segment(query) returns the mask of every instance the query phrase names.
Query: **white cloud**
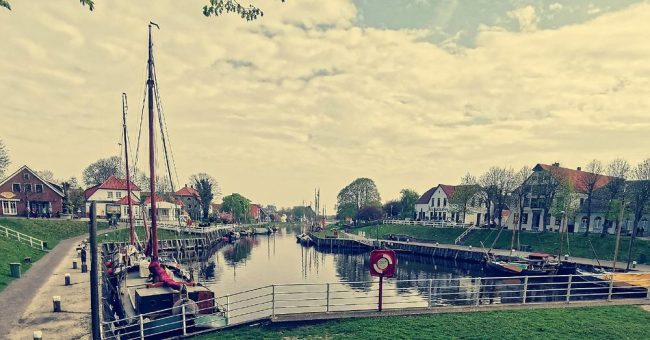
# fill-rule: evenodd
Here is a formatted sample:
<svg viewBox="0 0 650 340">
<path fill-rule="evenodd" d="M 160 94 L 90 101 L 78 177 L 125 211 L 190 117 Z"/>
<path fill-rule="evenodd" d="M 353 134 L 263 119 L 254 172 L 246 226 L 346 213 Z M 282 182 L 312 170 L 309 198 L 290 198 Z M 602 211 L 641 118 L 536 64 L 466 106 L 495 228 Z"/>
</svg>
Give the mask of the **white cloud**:
<svg viewBox="0 0 650 340">
<path fill-rule="evenodd" d="M 518 22 L 520 30 L 523 32 L 531 32 L 537 30 L 538 18 L 536 15 L 535 8 L 530 5 L 525 7 L 524 7 L 508 12 L 507 15 Z"/>
<path fill-rule="evenodd" d="M 205 170 L 219 179 L 225 193 L 237 191 L 259 202 L 286 205 L 309 201 L 313 187 L 320 186 L 331 209 L 338 189 L 360 175 L 375 178 L 385 199 L 395 196 L 403 186 L 423 191 L 437 182 L 453 183 L 468 170 L 477 174 L 491 165 L 531 165 L 538 161 L 580 164 L 594 158 L 628 157 L 632 162 L 647 155 L 650 104 L 645 93 L 650 86 L 650 47 L 646 43 L 650 5 L 641 5 L 557 30 L 534 30 L 537 21 L 533 7 L 513 13 L 524 33 L 482 27 L 474 49 L 426 43 L 429 30 L 402 30 L 362 29 L 354 26 L 356 10 L 349 2 L 269 2 L 263 19 L 249 24 L 233 17 L 202 18 L 199 2 L 181 7 L 172 1 L 151 4 L 114 1 L 90 14 L 76 3 L 23 3 L 0 23 L 7 47 L 0 50 L 0 93 L 6 94 L 0 109 L 0 136 L 9 146 L 16 167 L 26 162 L 36 168 L 53 170 L 57 176 L 78 175 L 90 161 L 117 153 L 120 134 L 120 93 L 129 92 L 131 137 L 135 138 L 143 90 L 146 55 L 146 23 L 154 17 L 163 29 L 154 33 L 158 75 L 181 182 L 192 173 Z M 55 22 L 59 30 L 41 29 Z"/>
</svg>

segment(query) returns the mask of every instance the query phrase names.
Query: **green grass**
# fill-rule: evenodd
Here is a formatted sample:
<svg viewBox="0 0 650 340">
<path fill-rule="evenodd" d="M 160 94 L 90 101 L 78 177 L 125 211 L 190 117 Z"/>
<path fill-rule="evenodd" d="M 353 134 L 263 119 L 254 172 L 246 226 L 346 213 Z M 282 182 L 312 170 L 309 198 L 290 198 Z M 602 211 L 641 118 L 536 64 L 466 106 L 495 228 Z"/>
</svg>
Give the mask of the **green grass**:
<svg viewBox="0 0 650 340">
<path fill-rule="evenodd" d="M 383 238 L 385 235 L 392 234 L 397 234 L 408 235 L 418 239 L 434 241 L 440 243 L 453 244 L 455 240 L 464 230 L 460 228 L 434 228 L 429 226 L 411 225 L 384 224 L 377 226 L 377 225 L 351 229 L 351 233 L 357 234 L 360 231 L 364 231 L 367 238 L 373 239 L 377 237 L 377 230 L 379 227 L 379 238 Z"/>
<path fill-rule="evenodd" d="M 332 229 L 326 229 L 322 231 L 314 232 L 314 233 L 317 237 L 322 238 L 331 237 L 335 237 Z M 338 238 L 347 238 L 345 234 L 339 229 L 338 236 Z"/>
<path fill-rule="evenodd" d="M 647 339 L 650 332 L 650 313 L 637 306 L 613 306 L 605 307 L 564 308 L 474 312 L 395 317 L 348 319 L 290 325 L 269 324 L 262 326 L 243 327 L 200 336 L 195 339 L 524 339 Z"/>
<path fill-rule="evenodd" d="M 594 258 L 594 254 L 589 243 L 590 239 L 599 260 L 613 260 L 615 244 L 615 235 L 608 235 L 604 238 L 599 234 L 592 234 L 586 237 L 581 233 L 569 235 L 570 255 L 575 257 Z M 411 236 L 415 238 L 449 244 L 453 244 L 456 238 L 464 231 L 460 228 L 435 228 L 426 226 L 389 224 L 379 226 L 380 239 L 389 234 L 402 234 Z M 523 231 L 518 238 L 521 245 L 530 245 L 533 251 L 545 252 L 555 254 L 559 253 L 559 234 L 555 232 L 536 233 Z M 481 247 L 481 241 L 488 249 L 498 234 L 498 229 L 479 229 L 470 233 L 463 245 L 471 245 L 475 247 Z M 636 239 L 631 258 L 639 263 L 650 263 L 650 240 Z M 503 249 L 510 249 L 512 230 L 503 230 L 496 243 L 494 248 Z M 621 236 L 618 261 L 627 261 L 627 253 L 630 238 Z M 365 231 L 368 238 L 376 238 L 377 226 L 364 227 L 352 229 L 351 232 Z M 563 254 L 567 254 L 566 239 L 564 240 Z"/>
<path fill-rule="evenodd" d="M 100 243 L 109 242 L 125 242 L 129 241 L 129 229 L 117 229 L 119 230 L 105 231 L 98 235 L 98 239 Z M 161 240 L 172 239 L 193 238 L 197 238 L 200 236 L 184 232 L 182 232 L 179 234 L 173 231 L 161 229 L 157 230 L 158 239 Z M 139 227 L 135 229 L 139 240 L 144 240 L 145 236 L 143 228 Z"/>
<path fill-rule="evenodd" d="M 40 219 L 6 218 L 0 218 L 0 225 L 4 226 L 42 240 L 46 242 L 49 249 L 53 248 L 62 240 L 77 236 L 88 232 L 88 223 L 79 221 Z M 15 240 L 0 236 L 0 291 L 4 289 L 14 278 L 10 276 L 9 263 L 16 262 L 20 262 L 22 273 L 26 272 L 32 265 L 28 263 L 23 263 L 24 257 L 30 257 L 33 263 L 45 255 L 45 252 L 32 248 L 28 245 L 20 243 Z M 105 227 L 101 223 L 99 227 Z"/>
</svg>

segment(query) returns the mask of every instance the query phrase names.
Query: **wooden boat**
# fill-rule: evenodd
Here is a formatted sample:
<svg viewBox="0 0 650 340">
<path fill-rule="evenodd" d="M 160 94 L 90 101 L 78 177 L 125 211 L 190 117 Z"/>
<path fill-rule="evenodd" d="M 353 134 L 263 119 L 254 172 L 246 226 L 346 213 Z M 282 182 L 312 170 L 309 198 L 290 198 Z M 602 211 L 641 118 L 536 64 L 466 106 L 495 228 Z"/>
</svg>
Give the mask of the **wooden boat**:
<svg viewBox="0 0 650 340">
<path fill-rule="evenodd" d="M 532 253 L 526 258 L 519 258 L 511 260 L 500 260 L 493 256 L 489 256 L 486 262 L 487 268 L 503 275 L 530 276 L 555 275 L 558 271 L 559 263 L 555 258 L 555 256 L 544 253 Z"/>
<path fill-rule="evenodd" d="M 266 227 L 255 227 L 257 228 L 253 228 L 253 234 L 256 235 L 267 235 L 272 233 L 272 231 L 270 228 Z"/>
<path fill-rule="evenodd" d="M 650 273 L 646 272 L 614 272 L 616 273 L 599 268 L 594 268 L 590 270 L 578 268 L 576 272 L 583 281 L 607 288 L 611 285 L 619 291 L 640 292 L 647 292 L 650 287 Z"/>
</svg>

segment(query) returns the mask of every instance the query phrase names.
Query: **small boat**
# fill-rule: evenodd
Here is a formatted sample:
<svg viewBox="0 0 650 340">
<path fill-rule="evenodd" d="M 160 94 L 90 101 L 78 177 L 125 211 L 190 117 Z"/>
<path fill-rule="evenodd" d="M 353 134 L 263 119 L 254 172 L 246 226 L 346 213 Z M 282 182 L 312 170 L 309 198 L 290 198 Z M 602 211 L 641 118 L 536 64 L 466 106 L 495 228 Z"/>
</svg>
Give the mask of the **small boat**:
<svg viewBox="0 0 650 340">
<path fill-rule="evenodd" d="M 272 231 L 270 228 L 266 227 L 256 227 L 258 228 L 253 228 L 253 234 L 256 235 L 267 235 L 272 233 Z"/>
<path fill-rule="evenodd" d="M 554 255 L 543 253 L 530 253 L 527 258 L 518 258 L 511 260 L 498 260 L 491 253 L 486 262 L 487 268 L 504 275 L 532 276 L 553 275 L 558 272 L 559 264 Z"/>
<path fill-rule="evenodd" d="M 619 290 L 634 292 L 646 292 L 650 287 L 650 273 L 646 272 L 617 272 L 613 273 L 601 268 L 594 268 L 590 270 L 584 269 L 577 269 L 576 272 L 582 280 L 603 287 L 609 287 L 611 285 Z"/>
<path fill-rule="evenodd" d="M 310 246 L 313 242 L 313 241 L 309 235 L 303 235 L 300 239 L 300 241 L 301 245 L 306 246 Z"/>
<path fill-rule="evenodd" d="M 279 229 L 277 226 L 273 225 L 271 228 L 273 232 L 277 232 Z"/>
</svg>

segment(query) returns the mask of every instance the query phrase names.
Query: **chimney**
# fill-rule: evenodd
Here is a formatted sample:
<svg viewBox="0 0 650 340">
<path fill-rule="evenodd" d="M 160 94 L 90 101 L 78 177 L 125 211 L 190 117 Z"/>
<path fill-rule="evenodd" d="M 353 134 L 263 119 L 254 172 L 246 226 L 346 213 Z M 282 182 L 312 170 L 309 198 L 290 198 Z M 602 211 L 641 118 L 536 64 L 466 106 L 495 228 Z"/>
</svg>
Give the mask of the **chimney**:
<svg viewBox="0 0 650 340">
<path fill-rule="evenodd" d="M 581 167 L 577 167 L 576 169 L 577 171 L 581 171 Z"/>
<path fill-rule="evenodd" d="M 552 164 L 552 166 L 557 167 L 561 166 L 560 165 L 560 163 L 556 162 Z"/>
</svg>

